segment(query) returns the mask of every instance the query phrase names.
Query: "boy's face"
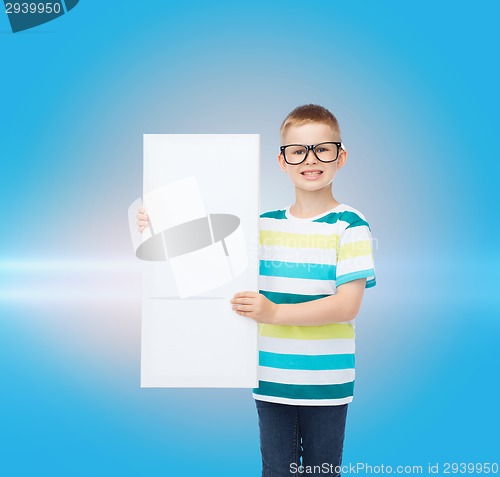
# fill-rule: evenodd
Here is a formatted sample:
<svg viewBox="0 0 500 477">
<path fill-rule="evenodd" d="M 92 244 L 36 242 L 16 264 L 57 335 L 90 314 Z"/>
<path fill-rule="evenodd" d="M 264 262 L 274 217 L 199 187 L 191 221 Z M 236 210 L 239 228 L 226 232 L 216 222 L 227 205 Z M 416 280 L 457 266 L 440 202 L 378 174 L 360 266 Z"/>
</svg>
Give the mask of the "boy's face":
<svg viewBox="0 0 500 477">
<path fill-rule="evenodd" d="M 281 169 L 287 173 L 296 188 L 308 191 L 317 191 L 330 186 L 338 170 L 344 165 L 347 158 L 347 151 L 341 149 L 335 162 L 326 163 L 319 161 L 311 149 L 309 150 L 306 160 L 300 164 L 296 165 L 291 165 L 286 162 L 281 152 L 278 156 L 278 161 Z M 299 126 L 290 126 L 281 138 L 281 144 L 284 145 L 292 144 L 315 145 L 323 142 L 332 141 L 336 142 L 340 141 L 340 133 L 329 125 L 318 123 L 310 123 Z"/>
</svg>

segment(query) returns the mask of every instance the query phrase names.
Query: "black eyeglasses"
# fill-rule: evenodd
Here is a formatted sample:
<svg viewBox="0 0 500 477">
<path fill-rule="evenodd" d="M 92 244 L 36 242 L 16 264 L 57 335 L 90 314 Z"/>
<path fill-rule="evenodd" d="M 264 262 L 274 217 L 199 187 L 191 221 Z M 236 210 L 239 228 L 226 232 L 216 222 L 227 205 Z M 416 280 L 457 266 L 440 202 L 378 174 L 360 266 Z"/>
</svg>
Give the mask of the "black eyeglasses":
<svg viewBox="0 0 500 477">
<path fill-rule="evenodd" d="M 293 144 L 280 146 L 280 150 L 283 155 L 285 162 L 291 165 L 296 165 L 300 164 L 306 160 L 308 153 L 312 150 L 317 159 L 322 162 L 327 163 L 337 161 L 340 150 L 346 150 L 342 142 L 323 142 L 315 145 L 307 145 Z"/>
</svg>

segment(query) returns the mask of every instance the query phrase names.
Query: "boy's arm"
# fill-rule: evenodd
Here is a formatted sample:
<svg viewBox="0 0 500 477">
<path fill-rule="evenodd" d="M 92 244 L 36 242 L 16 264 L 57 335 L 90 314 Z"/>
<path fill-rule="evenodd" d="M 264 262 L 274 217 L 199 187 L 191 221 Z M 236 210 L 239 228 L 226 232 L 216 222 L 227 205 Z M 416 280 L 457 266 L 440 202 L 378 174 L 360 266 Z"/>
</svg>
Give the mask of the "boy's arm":
<svg viewBox="0 0 500 477">
<path fill-rule="evenodd" d="M 243 292 L 235 294 L 231 302 L 235 311 L 240 315 L 249 317 L 258 322 L 279 325 L 306 326 L 316 326 L 353 320 L 360 309 L 365 288 L 366 278 L 354 280 L 341 285 L 337 289 L 335 294 L 324 298 L 297 304 L 274 304 L 263 295 L 255 292 Z"/>
</svg>

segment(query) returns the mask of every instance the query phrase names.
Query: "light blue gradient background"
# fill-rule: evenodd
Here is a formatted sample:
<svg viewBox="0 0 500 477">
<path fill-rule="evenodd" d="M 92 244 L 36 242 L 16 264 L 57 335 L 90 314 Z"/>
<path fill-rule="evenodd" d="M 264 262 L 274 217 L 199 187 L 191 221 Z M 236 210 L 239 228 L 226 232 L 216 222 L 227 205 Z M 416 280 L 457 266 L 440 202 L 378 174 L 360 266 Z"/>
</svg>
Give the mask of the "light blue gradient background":
<svg viewBox="0 0 500 477">
<path fill-rule="evenodd" d="M 375 237 L 377 286 L 367 291 L 357 322 L 357 376 L 354 402 L 350 404 L 343 463 L 424 465 L 430 462 L 499 462 L 499 306 L 496 282 L 499 260 L 498 30 L 495 2 L 276 1 L 230 2 L 109 2 L 84 0 L 72 11 L 52 23 L 12 35 L 5 15 L 0 16 L 0 44 L 2 100 L 0 111 L 1 202 L 4 209 L 0 237 L 0 371 L 1 473 L 7 476 L 258 476 L 260 469 L 257 417 L 250 390 L 140 389 L 140 264 L 133 257 L 126 215 L 127 206 L 142 193 L 142 133 L 261 133 L 261 211 L 290 205 L 294 192 L 276 162 L 279 123 L 293 107 L 308 102 L 322 103 L 337 115 L 349 156 L 333 187 L 336 198 L 364 212 Z"/>
</svg>

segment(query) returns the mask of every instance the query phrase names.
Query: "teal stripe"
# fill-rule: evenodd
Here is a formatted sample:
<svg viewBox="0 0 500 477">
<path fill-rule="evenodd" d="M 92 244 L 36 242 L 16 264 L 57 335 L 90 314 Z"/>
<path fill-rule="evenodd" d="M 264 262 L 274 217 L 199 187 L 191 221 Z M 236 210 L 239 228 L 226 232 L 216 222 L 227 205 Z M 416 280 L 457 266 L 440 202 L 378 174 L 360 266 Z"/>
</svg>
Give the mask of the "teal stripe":
<svg viewBox="0 0 500 477">
<path fill-rule="evenodd" d="M 314 220 L 311 222 L 318 222 L 332 224 L 336 223 L 339 220 L 341 220 L 341 216 L 346 212 L 332 212 L 324 216 Z"/>
<path fill-rule="evenodd" d="M 271 211 L 263 213 L 259 216 L 262 218 L 267 218 L 282 219 L 286 219 L 285 212 L 285 210 L 274 210 L 276 211 Z"/>
<path fill-rule="evenodd" d="M 346 229 L 352 228 L 360 226 L 365 226 L 370 230 L 371 230 L 369 224 L 365 221 L 361 219 L 359 219 L 359 220 L 349 224 L 347 228 L 346 226 Z"/>
<path fill-rule="evenodd" d="M 301 263 L 281 261 L 260 260 L 260 267 L 259 271 L 260 275 L 293 278 L 298 278 L 322 280 L 335 280 L 336 276 L 336 265 L 309 263 Z"/>
<path fill-rule="evenodd" d="M 370 288 L 376 285 L 376 279 L 374 278 L 372 279 L 367 281 L 365 287 L 366 288 Z"/>
<path fill-rule="evenodd" d="M 315 220 L 312 222 L 320 222 L 324 223 L 333 224 L 340 220 L 348 223 L 349 225 L 345 228 L 351 228 L 366 225 L 369 229 L 369 224 L 365 221 L 357 214 L 353 212 L 349 211 L 344 211 L 342 212 L 333 212 Z"/>
<path fill-rule="evenodd" d="M 294 399 L 339 399 L 353 396 L 354 386 L 354 381 L 338 384 L 314 385 L 302 385 L 278 383 L 263 381 L 259 381 L 259 388 L 253 388 L 253 392 L 256 394 L 280 397 Z"/>
<path fill-rule="evenodd" d="M 374 269 L 372 268 L 370 269 L 364 270 L 348 273 L 337 277 L 336 282 L 337 287 L 345 283 L 361 278 L 367 278 L 374 275 Z M 370 286 L 375 286 L 374 280 L 370 281 L 373 282 Z M 365 284 L 365 288 L 368 288 L 368 283 Z"/>
<path fill-rule="evenodd" d="M 263 351 L 259 351 L 259 365 L 264 366 L 283 369 L 310 370 L 333 370 L 354 368 L 355 362 L 355 354 L 310 355 L 288 354 L 275 353 Z"/>
<path fill-rule="evenodd" d="M 349 224 L 346 228 L 351 228 L 359 226 L 367 226 L 370 230 L 369 224 L 364 220 L 357 214 L 353 212 L 349 211 L 345 211 L 341 212 L 333 212 L 326 215 L 320 218 L 314 220 L 311 222 L 317 222 L 324 223 L 333 224 L 340 220 L 347 222 Z M 286 209 L 264 212 L 259 216 L 262 218 L 286 219 Z"/>
<path fill-rule="evenodd" d="M 328 294 L 314 295 L 306 295 L 286 293 L 268 291 L 264 290 L 259 290 L 259 293 L 263 294 L 267 298 L 274 303 L 279 304 L 292 304 L 301 303 L 323 298 L 331 295 Z"/>
</svg>

